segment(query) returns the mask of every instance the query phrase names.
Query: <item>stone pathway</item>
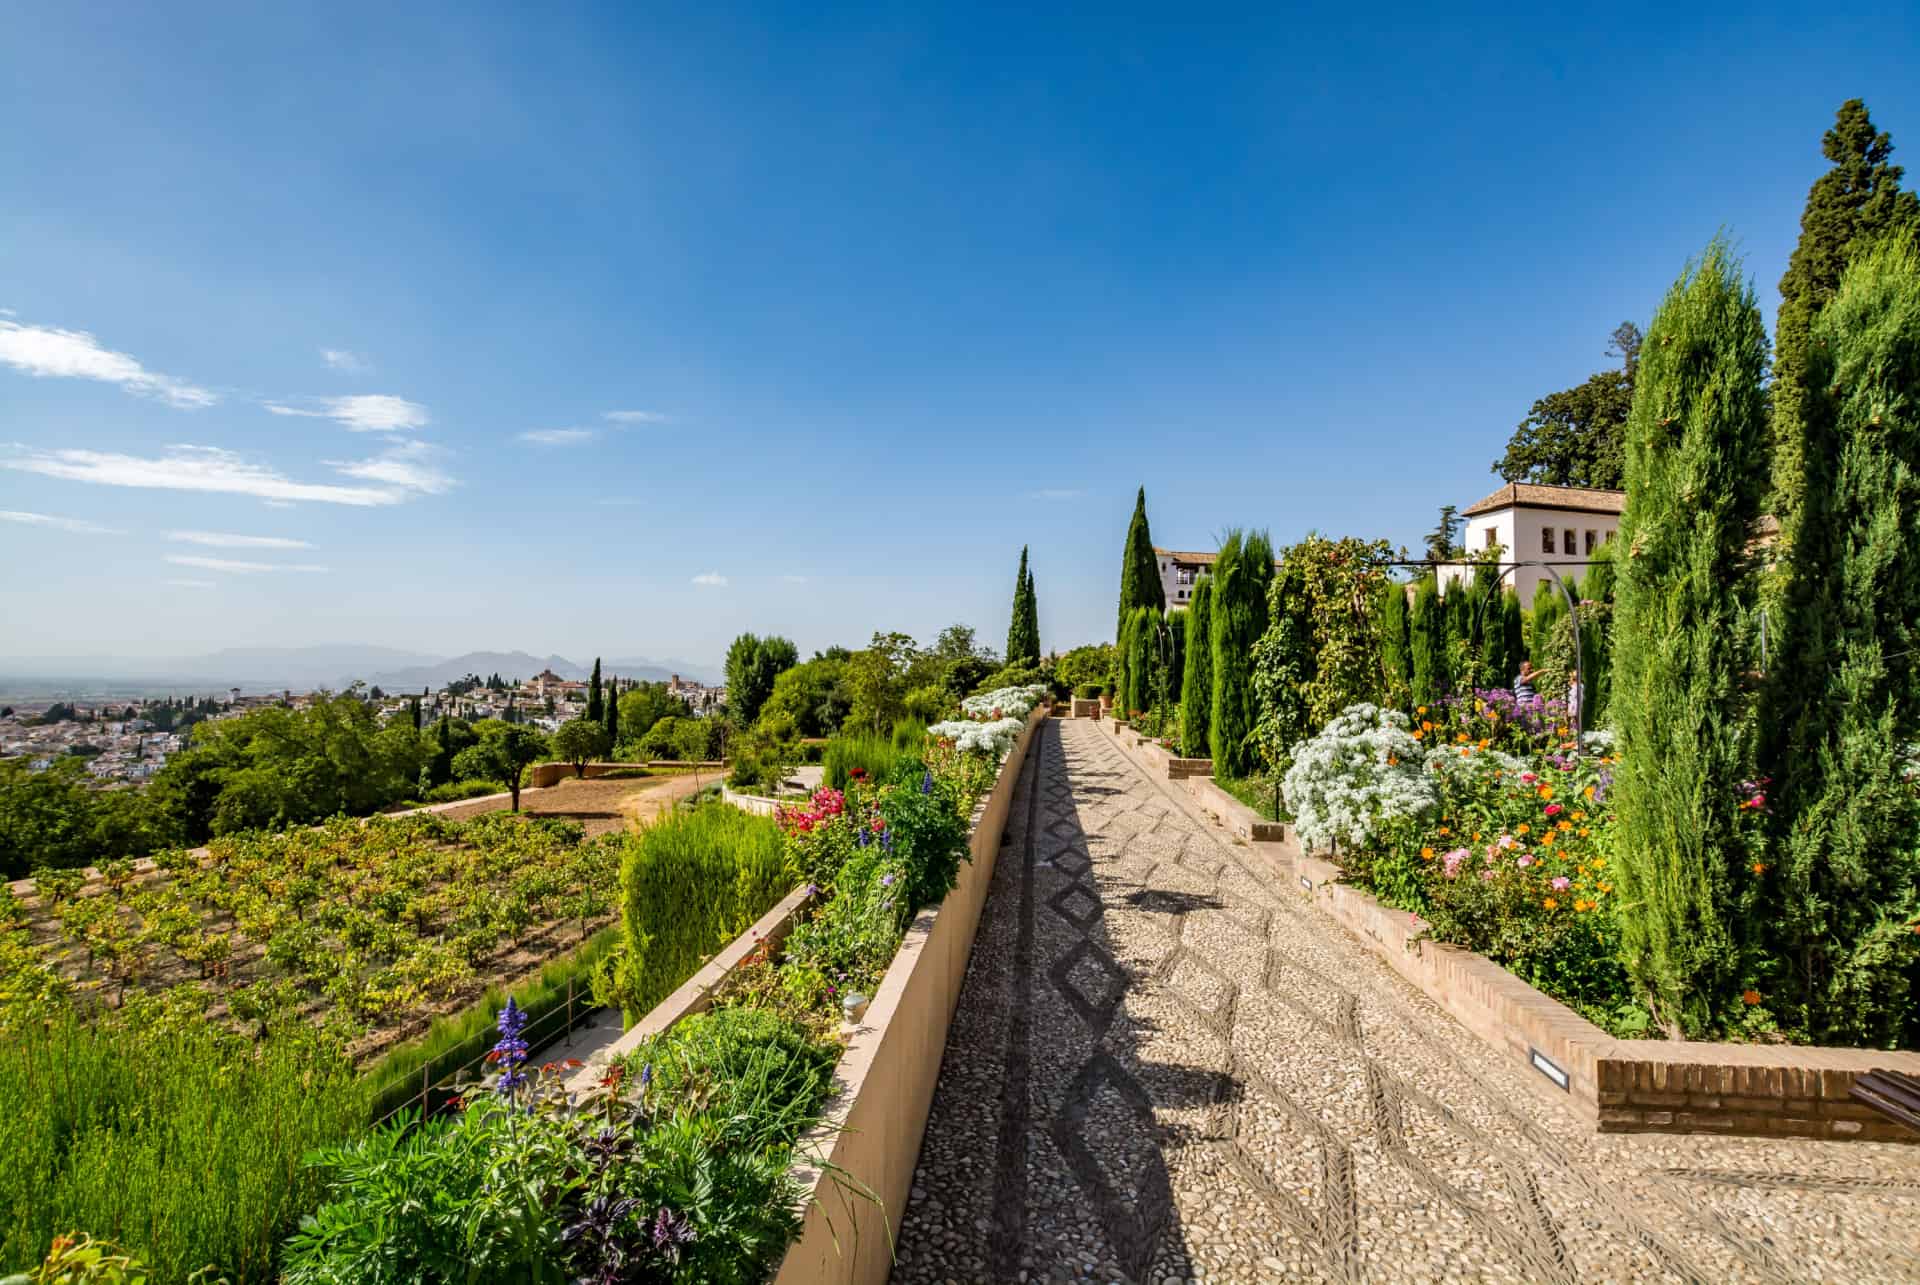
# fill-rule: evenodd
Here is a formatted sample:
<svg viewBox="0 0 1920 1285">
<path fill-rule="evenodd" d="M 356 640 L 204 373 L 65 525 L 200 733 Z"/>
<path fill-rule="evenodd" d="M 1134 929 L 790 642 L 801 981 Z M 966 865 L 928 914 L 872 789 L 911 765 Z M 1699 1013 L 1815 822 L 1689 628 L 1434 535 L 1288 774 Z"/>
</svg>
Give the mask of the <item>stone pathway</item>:
<svg viewBox="0 0 1920 1285">
<path fill-rule="evenodd" d="M 1897 1281 L 1920 1280 L 1920 1146 L 1592 1133 L 1536 1078 L 1496 1054 L 1316 910 L 1301 903 L 1272 857 L 1226 838 L 1164 784 L 1147 778 L 1092 721 L 1042 722 L 1019 788 L 950 1038 L 898 1245 L 894 1282 L 995 1281 Z"/>
</svg>

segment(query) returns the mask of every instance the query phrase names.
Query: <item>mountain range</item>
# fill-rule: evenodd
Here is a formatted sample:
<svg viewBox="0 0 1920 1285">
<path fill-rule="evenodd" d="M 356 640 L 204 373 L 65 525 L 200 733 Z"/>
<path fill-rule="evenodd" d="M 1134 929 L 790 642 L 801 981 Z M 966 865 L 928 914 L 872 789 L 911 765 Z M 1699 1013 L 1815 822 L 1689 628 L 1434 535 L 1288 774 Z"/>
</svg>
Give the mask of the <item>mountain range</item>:
<svg viewBox="0 0 1920 1285">
<path fill-rule="evenodd" d="M 566 679 L 587 679 L 592 660 L 583 665 L 558 655 L 538 657 L 523 651 L 476 651 L 449 658 L 366 644 L 335 644 L 291 648 L 233 647 L 200 656 L 141 660 L 119 657 L 36 657 L 0 659 L 0 675 L 80 684 L 92 680 L 203 687 L 212 692 L 238 686 L 244 691 L 343 689 L 355 680 L 397 691 L 439 686 L 471 673 L 486 677 L 496 673 L 508 679 L 529 678 L 547 668 Z M 602 660 L 603 674 L 647 681 L 661 681 L 674 674 L 709 684 L 721 681 L 713 668 L 685 660 L 638 657 Z"/>
</svg>

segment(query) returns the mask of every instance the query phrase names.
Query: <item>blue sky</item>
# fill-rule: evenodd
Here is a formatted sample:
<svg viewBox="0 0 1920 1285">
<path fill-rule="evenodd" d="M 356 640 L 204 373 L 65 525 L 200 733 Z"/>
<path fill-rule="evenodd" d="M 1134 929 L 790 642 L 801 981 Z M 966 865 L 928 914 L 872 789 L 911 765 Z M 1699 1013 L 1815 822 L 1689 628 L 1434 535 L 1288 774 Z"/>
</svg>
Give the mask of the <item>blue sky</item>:
<svg viewBox="0 0 1920 1285">
<path fill-rule="evenodd" d="M 449 654 L 477 647 L 714 659 L 740 629 L 788 633 L 806 650 L 893 627 L 926 637 L 957 618 L 1002 642 L 1019 546 L 1031 544 L 1047 646 L 1106 636 L 1134 487 L 1144 481 L 1158 543 L 1202 547 L 1229 524 L 1417 541 L 1441 502 L 1469 503 L 1496 485 L 1487 468 L 1533 398 L 1599 370 L 1612 326 L 1645 319 L 1686 259 L 1724 226 L 1743 248 L 1769 317 L 1832 110 L 1857 95 L 1920 172 L 1920 13 L 1913 6 L 1600 8 L 1574 18 L 1513 10 L 1163 7 L 1035 16 L 1035 6 L 752 6 L 493 6 L 13 5 L 0 50 L 0 386 L 0 655 L 177 655 L 226 646 L 369 642 Z"/>
</svg>

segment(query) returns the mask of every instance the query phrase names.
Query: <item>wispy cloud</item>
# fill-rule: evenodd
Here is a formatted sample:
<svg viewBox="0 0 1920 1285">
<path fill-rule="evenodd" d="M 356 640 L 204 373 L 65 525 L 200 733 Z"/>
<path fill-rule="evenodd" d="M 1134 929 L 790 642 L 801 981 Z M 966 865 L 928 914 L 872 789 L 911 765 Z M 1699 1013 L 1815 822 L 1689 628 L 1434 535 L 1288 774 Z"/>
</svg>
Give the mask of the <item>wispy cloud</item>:
<svg viewBox="0 0 1920 1285">
<path fill-rule="evenodd" d="M 172 541 L 221 548 L 311 549 L 313 545 L 306 541 L 288 538 L 199 531 L 169 531 L 166 538 Z"/>
<path fill-rule="evenodd" d="M 170 564 L 212 571 L 240 574 L 266 573 L 280 571 L 310 573 L 324 573 L 328 568 L 313 564 L 276 564 L 194 555 L 165 555 L 165 561 Z"/>
<path fill-rule="evenodd" d="M 398 432 L 424 427 L 431 422 L 427 407 L 398 396 L 382 394 L 364 394 L 317 399 L 317 407 L 309 408 L 273 402 L 265 403 L 266 409 L 275 415 L 330 419 L 355 432 Z"/>
<path fill-rule="evenodd" d="M 328 348 L 324 348 L 319 351 L 323 361 L 328 368 L 348 374 L 369 374 L 373 368 L 370 362 L 364 357 L 349 350 Z"/>
<path fill-rule="evenodd" d="M 120 535 L 126 532 L 88 521 L 21 511 L 0 511 L 0 521 L 42 526 L 76 534 Z"/>
<path fill-rule="evenodd" d="M 726 587 L 730 582 L 727 577 L 717 572 L 710 571 L 693 576 L 691 581 L 695 586 L 710 587 Z"/>
<path fill-rule="evenodd" d="M 270 501 L 316 502 L 366 507 L 398 504 L 409 498 L 412 490 L 397 484 L 375 487 L 300 482 L 225 449 L 192 445 L 173 445 L 157 458 L 81 449 L 44 450 L 14 447 L 24 453 L 0 460 L 0 467 L 59 479 L 111 486 L 248 495 Z"/>
<path fill-rule="evenodd" d="M 211 589 L 216 587 L 216 583 L 211 580 L 183 578 L 168 578 L 161 581 L 162 584 L 173 587 L 195 589 Z"/>
<path fill-rule="evenodd" d="M 104 348 L 87 332 L 0 321 L 0 361 L 34 377 L 87 379 L 117 385 L 129 393 L 152 397 L 179 408 L 202 408 L 219 402 L 218 394 L 180 379 L 148 370 L 133 356 Z"/>
<path fill-rule="evenodd" d="M 603 416 L 606 420 L 619 424 L 655 424 L 669 422 L 669 417 L 662 413 L 643 410 L 616 410 L 604 412 Z"/>
<path fill-rule="evenodd" d="M 454 485 L 454 480 L 432 463 L 440 452 L 424 441 L 396 441 L 379 455 L 358 461 L 324 461 L 340 473 L 361 480 L 382 483 L 403 493 L 434 494 L 444 493 Z"/>
<path fill-rule="evenodd" d="M 1066 501 L 1080 498 L 1085 494 L 1084 490 L 1065 488 L 1044 488 L 1027 493 L 1027 498 L 1036 500 L 1055 501 Z"/>
<path fill-rule="evenodd" d="M 517 435 L 520 440 L 539 445 L 573 445 L 593 439 L 593 430 L 577 428 L 557 428 L 551 429 L 530 430 Z"/>
</svg>

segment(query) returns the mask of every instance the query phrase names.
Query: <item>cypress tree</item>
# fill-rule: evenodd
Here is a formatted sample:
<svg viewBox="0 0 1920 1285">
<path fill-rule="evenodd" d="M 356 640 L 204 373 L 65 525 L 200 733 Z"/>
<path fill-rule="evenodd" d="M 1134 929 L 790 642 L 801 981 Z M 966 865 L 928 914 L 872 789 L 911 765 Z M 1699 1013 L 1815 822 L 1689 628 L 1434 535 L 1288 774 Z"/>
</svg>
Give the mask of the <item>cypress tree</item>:
<svg viewBox="0 0 1920 1285">
<path fill-rule="evenodd" d="M 1135 509 L 1130 523 L 1124 548 L 1118 611 L 1118 628 L 1124 628 L 1129 612 L 1138 607 L 1150 607 L 1157 611 L 1165 610 L 1164 595 L 1146 513 L 1143 486 L 1137 493 Z"/>
<path fill-rule="evenodd" d="M 1543 580 L 1536 589 L 1534 601 L 1530 614 L 1528 656 L 1536 669 L 1548 668 L 1552 657 L 1552 642 L 1554 627 L 1567 614 L 1565 601 L 1558 587 L 1550 580 Z"/>
<path fill-rule="evenodd" d="M 1511 662 L 1506 644 L 1505 615 L 1505 599 L 1509 591 L 1496 584 L 1490 592 L 1488 600 L 1481 609 L 1482 657 L 1482 685 L 1489 688 L 1504 688 L 1509 680 Z"/>
<path fill-rule="evenodd" d="M 1802 216 L 1801 235 L 1779 286 L 1782 298 L 1777 323 L 1771 391 L 1774 405 L 1774 514 L 1781 520 L 1780 545 L 1783 554 L 1804 527 L 1822 523 L 1818 512 L 1802 516 L 1798 511 L 1810 491 L 1820 495 L 1831 488 L 1831 458 L 1806 454 L 1808 398 L 1816 386 L 1808 382 L 1809 340 L 1816 317 L 1835 295 L 1848 262 L 1860 249 L 1885 237 L 1920 229 L 1920 197 L 1898 186 L 1904 170 L 1890 162 L 1893 146 L 1889 134 L 1875 130 L 1862 100 L 1853 99 L 1841 104 L 1833 127 L 1822 137 L 1822 152 L 1833 167 L 1812 184 Z M 1790 605 L 1785 614 L 1798 615 L 1798 608 Z"/>
<path fill-rule="evenodd" d="M 1201 758 L 1210 753 L 1209 737 L 1212 685 L 1211 656 L 1211 619 L 1212 577 L 1202 577 L 1194 588 L 1186 614 L 1188 619 L 1185 660 L 1182 688 L 1185 695 L 1181 707 L 1180 738 L 1184 754 Z"/>
<path fill-rule="evenodd" d="M 409 705 L 411 721 L 414 732 L 418 734 L 422 728 L 422 714 L 420 701 L 417 697 L 409 699 Z"/>
<path fill-rule="evenodd" d="M 1826 489 L 1806 495 L 1779 568 L 1783 596 L 1797 615 L 1780 623 L 1763 695 L 1764 754 L 1773 781 L 1773 871 L 1754 880 L 1773 948 L 1763 953 L 1786 964 L 1771 983 L 1777 1014 L 1823 1043 L 1910 1044 L 1920 1028 L 1914 999 L 1920 978 L 1920 855 L 1913 840 L 1920 814 L 1904 772 L 1907 747 L 1920 738 L 1920 584 L 1920 256 L 1909 238 L 1857 255 L 1834 296 L 1813 322 L 1805 365 L 1809 395 L 1795 424 L 1801 438 L 1776 448 L 1828 463 L 1816 476 Z"/>
<path fill-rule="evenodd" d="M 1595 552 L 1595 563 L 1580 586 L 1583 662 L 1586 687 L 1583 716 L 1584 728 L 1591 730 L 1604 725 L 1611 691 L 1612 650 L 1611 645 L 1613 603 L 1615 578 L 1610 543 Z"/>
<path fill-rule="evenodd" d="M 1382 705 L 1403 709 L 1407 707 L 1412 681 L 1412 661 L 1409 647 L 1406 585 L 1390 579 L 1382 586 L 1379 610 L 1383 680 Z"/>
<path fill-rule="evenodd" d="M 1707 1031 L 1717 1010 L 1737 1005 L 1741 987 L 1731 920 L 1733 876 L 1747 865 L 1738 814 L 1750 765 L 1750 642 L 1754 580 L 1748 543 L 1765 487 L 1766 418 L 1762 385 L 1768 343 L 1752 293 L 1724 242 L 1716 238 L 1668 292 L 1648 331 L 1627 436 L 1627 500 L 1620 530 L 1612 705 L 1619 761 L 1610 800 L 1615 812 L 1616 911 L 1623 961 L 1661 1026 L 1673 1036 Z"/>
<path fill-rule="evenodd" d="M 1185 610 L 1176 609 L 1166 612 L 1165 622 L 1171 638 L 1171 662 L 1165 676 L 1169 708 L 1181 702 L 1184 684 L 1187 614 Z"/>
<path fill-rule="evenodd" d="M 1434 577 L 1426 574 L 1417 583 L 1408 623 L 1410 666 L 1410 698 L 1415 707 L 1436 704 L 1448 688 L 1446 615 Z"/>
<path fill-rule="evenodd" d="M 1024 664 L 1038 664 L 1040 659 L 1037 620 L 1037 607 L 1030 574 L 1027 548 L 1023 546 L 1017 575 L 1006 650 L 1007 665 Z"/>
<path fill-rule="evenodd" d="M 453 757 L 451 743 L 450 715 L 443 713 L 438 725 L 437 740 L 437 747 L 430 764 L 430 781 L 432 785 L 444 784 L 451 779 L 451 762 Z"/>
<path fill-rule="evenodd" d="M 619 712 L 618 685 L 617 680 L 611 685 L 605 701 L 605 725 L 609 754 L 618 745 L 620 731 Z"/>
<path fill-rule="evenodd" d="M 1503 593 L 1500 606 L 1502 642 L 1505 663 L 1497 687 L 1511 687 L 1521 660 L 1525 654 L 1523 612 L 1516 589 L 1509 587 Z"/>
<path fill-rule="evenodd" d="M 1124 719 L 1130 715 L 1129 701 L 1131 680 L 1132 640 L 1131 636 L 1135 621 L 1133 613 L 1128 613 L 1120 622 L 1115 649 L 1113 677 L 1113 702 L 1117 717 Z"/>
<path fill-rule="evenodd" d="M 588 697 L 585 713 L 586 718 L 595 722 L 604 722 L 604 716 L 600 658 L 596 657 L 589 682 Z"/>
<path fill-rule="evenodd" d="M 1156 626 L 1157 613 L 1146 607 L 1136 608 L 1128 627 L 1129 649 L 1127 705 L 1130 713 L 1144 713 L 1154 706 L 1154 676 L 1158 663 L 1158 632 Z"/>
<path fill-rule="evenodd" d="M 1246 777 L 1255 766 L 1251 736 L 1259 717 L 1251 680 L 1254 648 L 1268 628 L 1268 590 L 1275 570 L 1271 543 L 1265 532 L 1243 533 L 1237 529 L 1228 533 L 1215 563 L 1211 621 L 1212 663 L 1212 707 L 1209 730 L 1215 776 Z"/>
<path fill-rule="evenodd" d="M 1477 654 L 1473 641 L 1473 616 L 1468 583 L 1462 581 L 1454 581 L 1444 599 L 1447 610 L 1449 675 L 1448 692 L 1450 693 L 1463 684 Z"/>
</svg>

